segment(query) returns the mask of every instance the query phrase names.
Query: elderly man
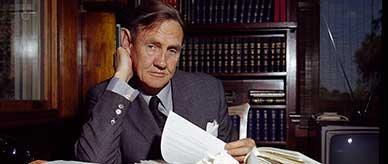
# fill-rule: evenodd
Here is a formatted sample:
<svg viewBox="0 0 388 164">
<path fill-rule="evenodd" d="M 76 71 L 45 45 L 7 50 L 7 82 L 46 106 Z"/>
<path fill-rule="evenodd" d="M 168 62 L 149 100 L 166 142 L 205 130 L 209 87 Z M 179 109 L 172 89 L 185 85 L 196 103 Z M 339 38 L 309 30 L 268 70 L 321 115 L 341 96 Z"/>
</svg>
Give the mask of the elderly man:
<svg viewBox="0 0 388 164">
<path fill-rule="evenodd" d="M 178 12 L 173 8 L 158 1 L 151 1 L 138 7 L 126 26 L 121 32 L 121 44 L 116 53 L 116 70 L 112 78 L 99 84 L 90 90 L 87 97 L 89 119 L 82 128 L 81 135 L 75 146 L 75 152 L 78 160 L 106 163 L 131 163 L 149 159 L 162 159 L 160 151 L 160 139 L 165 120 L 169 112 L 173 111 L 205 130 L 208 122 L 215 120 L 219 125 L 217 137 L 226 142 L 225 150 L 241 163 L 246 155 L 256 144 L 252 139 L 244 139 L 231 142 L 231 122 L 228 114 L 222 85 L 220 81 L 203 73 L 189 73 L 176 70 L 176 65 L 179 59 L 184 37 L 183 24 Z"/>
</svg>

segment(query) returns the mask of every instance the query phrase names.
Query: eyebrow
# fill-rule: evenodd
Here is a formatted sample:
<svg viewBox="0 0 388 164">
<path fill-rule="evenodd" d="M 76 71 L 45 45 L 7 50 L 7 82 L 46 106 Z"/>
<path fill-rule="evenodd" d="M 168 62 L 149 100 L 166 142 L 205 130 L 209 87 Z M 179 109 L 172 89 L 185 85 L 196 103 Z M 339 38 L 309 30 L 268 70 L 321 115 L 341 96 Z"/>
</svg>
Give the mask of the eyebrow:
<svg viewBox="0 0 388 164">
<path fill-rule="evenodd" d="M 168 49 L 172 49 L 181 50 L 182 48 L 182 46 L 177 44 L 178 45 L 171 45 L 166 48 Z"/>
<path fill-rule="evenodd" d="M 163 44 L 156 39 L 152 38 L 149 39 L 145 40 L 145 43 L 148 44 L 150 43 L 153 44 L 160 46 Z M 174 49 L 181 50 L 183 46 L 184 45 L 179 44 L 175 44 L 173 45 L 169 45 L 168 44 L 167 49 Z"/>
</svg>

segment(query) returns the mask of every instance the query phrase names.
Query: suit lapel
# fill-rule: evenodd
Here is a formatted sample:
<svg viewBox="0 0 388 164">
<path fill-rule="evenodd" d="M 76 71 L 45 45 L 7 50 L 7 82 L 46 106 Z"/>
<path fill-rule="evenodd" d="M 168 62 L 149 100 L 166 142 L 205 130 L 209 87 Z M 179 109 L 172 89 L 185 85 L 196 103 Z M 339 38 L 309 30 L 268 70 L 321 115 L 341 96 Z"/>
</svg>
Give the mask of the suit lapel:
<svg viewBox="0 0 388 164">
<path fill-rule="evenodd" d="M 131 119 L 132 120 L 134 125 L 138 128 L 139 131 L 151 144 L 153 140 L 155 135 L 161 135 L 161 132 L 157 125 L 157 124 L 147 106 L 147 104 L 140 94 L 135 100 L 132 105 L 133 105 L 133 107 L 129 109 L 128 114 Z"/>
<path fill-rule="evenodd" d="M 133 123 L 147 140 L 152 143 L 155 135 L 161 135 L 161 132 L 157 124 L 148 108 L 147 104 L 140 94 L 134 101 L 131 108 L 128 110 L 128 114 L 131 119 Z M 172 91 L 173 111 L 186 119 L 190 119 L 193 118 L 193 110 L 191 110 L 192 104 L 193 104 L 190 93 L 191 93 L 190 88 L 187 87 L 185 79 L 180 76 L 180 72 L 178 70 L 172 79 L 171 87 Z"/>
<path fill-rule="evenodd" d="M 192 118 L 193 114 L 193 111 L 189 108 L 192 107 L 192 101 L 190 93 L 191 93 L 185 84 L 184 79 L 179 77 L 180 72 L 178 70 L 175 75 L 172 79 L 172 88 L 173 110 L 174 112 L 183 117 L 186 119 Z"/>
</svg>

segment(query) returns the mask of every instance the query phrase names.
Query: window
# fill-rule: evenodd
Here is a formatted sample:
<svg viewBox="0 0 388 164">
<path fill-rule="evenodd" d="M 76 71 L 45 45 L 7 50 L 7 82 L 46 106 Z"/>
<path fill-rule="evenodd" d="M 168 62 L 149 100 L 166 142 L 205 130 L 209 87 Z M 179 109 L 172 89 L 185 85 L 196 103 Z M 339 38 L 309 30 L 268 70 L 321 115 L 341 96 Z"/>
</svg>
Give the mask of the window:
<svg viewBox="0 0 388 164">
<path fill-rule="evenodd" d="M 373 106 L 378 98 L 378 87 L 381 86 L 382 62 L 381 20 L 382 16 L 382 0 L 321 0 L 320 3 L 320 91 L 319 95 L 320 103 L 320 111 L 330 111 L 337 112 L 341 114 L 350 115 L 360 112 L 365 114 L 371 110 L 378 110 Z M 376 108 L 382 108 L 380 105 Z"/>
<path fill-rule="evenodd" d="M 6 0 L 0 2 L 0 85 L 2 89 L 0 91 L 0 111 L 7 111 L 28 110 L 32 108 L 53 108 L 52 99 L 56 92 L 55 84 L 55 69 L 53 69 L 56 65 L 56 35 L 56 1 L 42 0 Z"/>
<path fill-rule="evenodd" d="M 0 72 L 0 86 L 4 87 L 0 93 L 0 99 L 17 100 L 40 100 L 41 98 L 43 81 L 42 78 L 42 65 L 41 30 L 41 21 L 42 13 L 40 1 L 4 1 L 1 8 L 1 37 L 0 45 L 1 53 L 0 67 L 2 68 Z"/>
</svg>

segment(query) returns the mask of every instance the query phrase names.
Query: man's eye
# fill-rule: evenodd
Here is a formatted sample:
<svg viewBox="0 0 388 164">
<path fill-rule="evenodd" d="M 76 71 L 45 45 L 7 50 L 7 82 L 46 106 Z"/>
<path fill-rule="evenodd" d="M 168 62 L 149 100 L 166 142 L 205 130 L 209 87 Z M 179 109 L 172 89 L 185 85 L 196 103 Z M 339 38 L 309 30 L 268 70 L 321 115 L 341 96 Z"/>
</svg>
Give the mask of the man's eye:
<svg viewBox="0 0 388 164">
<path fill-rule="evenodd" d="M 156 46 L 152 44 L 148 44 L 147 47 L 151 49 L 154 49 L 155 47 Z"/>
<path fill-rule="evenodd" d="M 173 49 L 171 49 L 169 50 L 170 54 L 176 54 L 177 52 L 177 50 Z"/>
</svg>

